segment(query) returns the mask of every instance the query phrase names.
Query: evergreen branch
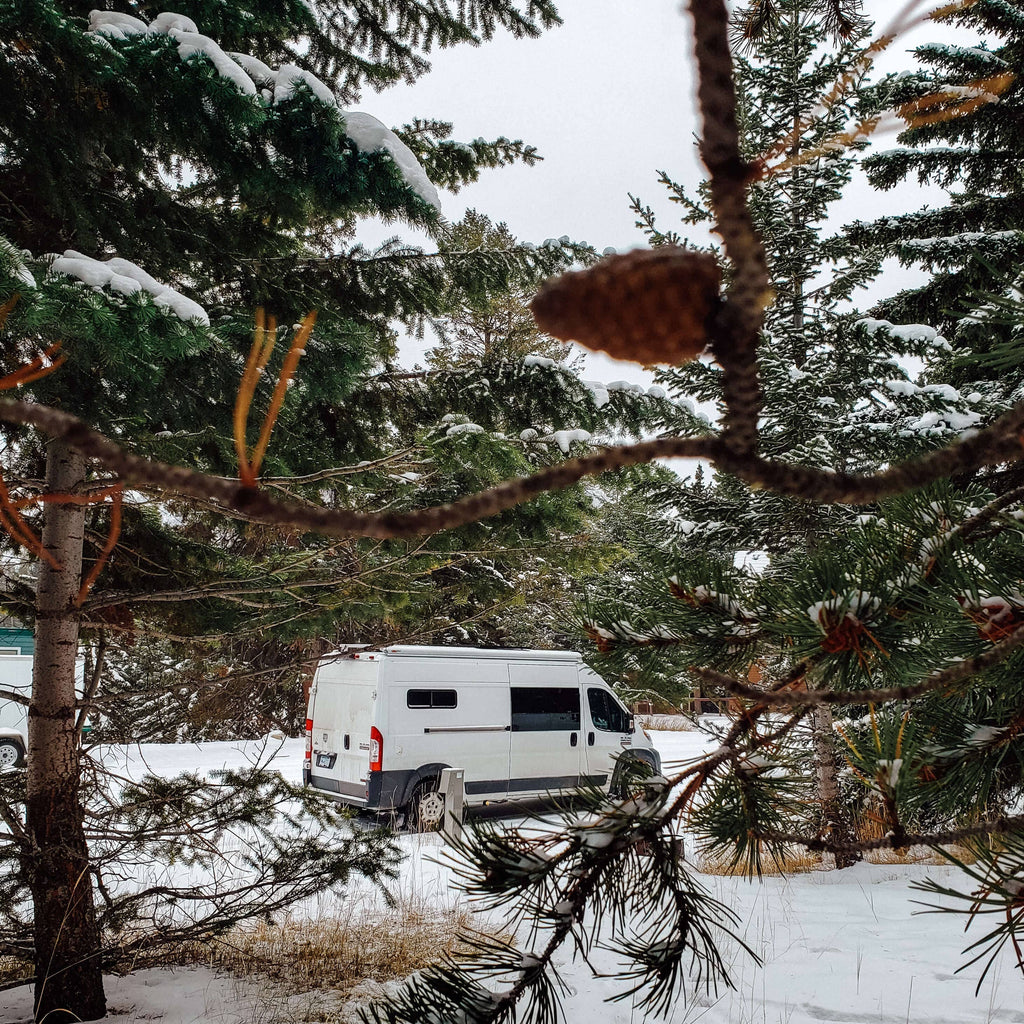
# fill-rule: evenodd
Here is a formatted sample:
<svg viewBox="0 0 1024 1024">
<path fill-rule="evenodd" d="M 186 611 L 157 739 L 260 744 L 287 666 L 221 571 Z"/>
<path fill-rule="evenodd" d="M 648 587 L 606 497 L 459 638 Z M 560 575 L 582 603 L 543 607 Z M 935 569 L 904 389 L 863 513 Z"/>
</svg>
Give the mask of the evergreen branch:
<svg viewBox="0 0 1024 1024">
<path fill-rule="evenodd" d="M 825 690 L 813 690 L 782 692 L 767 692 L 711 668 L 695 667 L 691 669 L 692 673 L 709 683 L 721 687 L 735 696 L 750 698 L 770 707 L 795 707 L 876 703 L 912 699 L 951 687 L 1005 661 L 1009 656 L 1024 645 L 1024 626 L 1020 626 L 1006 638 L 982 654 L 933 673 L 920 682 L 909 686 L 843 691 Z"/>
<path fill-rule="evenodd" d="M 499 993 L 484 992 L 472 1019 L 492 1022 L 508 1020 L 522 998 L 537 1000 L 556 952 L 571 938 L 587 963 L 589 947 L 600 925 L 601 904 L 613 879 L 628 878 L 631 863 L 644 848 L 644 879 L 656 879 L 637 899 L 650 901 L 651 908 L 667 894 L 668 907 L 660 907 L 659 916 L 672 928 L 681 923 L 680 935 L 668 936 L 658 928 L 648 929 L 638 941 L 625 940 L 618 948 L 636 966 L 621 976 L 637 982 L 622 999 L 649 987 L 642 1000 L 643 1005 L 659 1004 L 674 987 L 678 961 L 687 950 L 698 970 L 708 968 L 706 983 L 718 978 L 731 985 L 726 965 L 714 944 L 713 927 L 732 937 L 756 960 L 756 954 L 728 928 L 735 918 L 721 903 L 704 898 L 679 865 L 671 829 L 696 792 L 716 768 L 737 758 L 736 741 L 753 727 L 759 713 L 755 709 L 734 726 L 730 738 L 717 751 L 672 779 L 638 780 L 634 797 L 612 801 L 593 791 L 580 796 L 597 818 L 582 824 L 574 812 L 565 824 L 572 841 L 552 849 L 550 835 L 527 840 L 525 846 L 505 835 L 476 830 L 455 835 L 453 845 L 474 868 L 463 873 L 469 889 L 496 907 L 519 897 L 523 914 L 551 933 L 540 951 L 528 953 L 528 969 L 519 968 L 511 987 Z M 457 993 L 477 993 L 480 987 L 471 974 L 473 968 L 453 963 L 431 970 L 410 983 L 388 1005 L 370 1007 L 364 1021 L 411 1022 L 447 1010 L 446 1020 L 468 1004 Z M 803 714 L 792 715 L 777 731 L 753 738 L 754 749 L 776 742 L 799 722 Z M 512 974 L 513 966 L 481 962 L 479 974 Z M 789 685 L 808 670 L 803 662 L 777 685 Z M 671 799 L 673 790 L 688 778 L 690 782 L 681 796 Z M 583 925 L 587 908 L 594 909 L 592 924 Z M 551 1020 L 555 1017 L 528 1015 L 529 1019 Z M 709 910 L 720 914 L 718 921 L 709 919 Z"/>
<path fill-rule="evenodd" d="M 949 534 L 949 538 L 959 537 L 962 541 L 967 539 L 993 521 L 1000 512 L 1017 502 L 1024 500 L 1024 485 L 1010 490 L 996 498 L 977 514 L 957 525 Z"/>
<path fill-rule="evenodd" d="M 806 837 L 798 834 L 772 831 L 759 833 L 756 838 L 766 841 L 799 845 L 811 852 L 840 854 L 847 853 L 862 853 L 885 849 L 904 849 L 910 846 L 948 846 L 969 838 L 990 835 L 1016 834 L 1024 831 L 1024 815 L 999 818 L 940 832 L 924 833 L 910 833 L 904 832 L 900 835 L 887 835 L 873 839 L 860 840 L 852 843 L 835 843 L 826 839 Z"/>
<path fill-rule="evenodd" d="M 664 819 L 666 823 L 672 818 L 683 813 L 691 803 L 699 788 L 708 780 L 715 769 L 738 758 L 738 745 L 745 735 L 752 732 L 757 722 L 769 709 L 769 705 L 762 700 L 758 705 L 745 710 L 743 715 L 735 722 L 717 750 L 699 761 L 673 779 L 672 784 L 676 787 L 689 778 L 690 782 L 673 803 Z M 782 726 L 770 733 L 754 737 L 748 753 L 756 751 L 781 739 L 795 727 L 809 711 L 809 706 L 790 716 Z M 773 685 L 770 691 L 761 691 L 763 695 L 770 695 L 786 689 L 800 682 L 813 666 L 812 660 L 806 660 L 793 667 L 787 675 Z"/>
</svg>

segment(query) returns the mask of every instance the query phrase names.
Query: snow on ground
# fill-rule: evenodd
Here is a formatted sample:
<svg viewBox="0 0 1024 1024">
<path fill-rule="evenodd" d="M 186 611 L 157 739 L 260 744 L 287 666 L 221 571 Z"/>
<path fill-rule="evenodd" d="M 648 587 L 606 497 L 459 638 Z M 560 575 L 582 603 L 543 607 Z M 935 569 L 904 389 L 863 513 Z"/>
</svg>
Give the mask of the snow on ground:
<svg viewBox="0 0 1024 1024">
<path fill-rule="evenodd" d="M 940 866 L 862 864 L 842 872 L 822 872 L 751 882 L 731 876 L 701 876 L 712 894 L 738 912 L 742 937 L 766 962 L 760 969 L 736 948 L 729 955 L 735 988 L 709 994 L 694 990 L 682 996 L 665 1021 L 676 1024 L 1024 1024 L 1024 979 L 1006 955 L 987 977 L 976 997 L 977 969 L 954 974 L 973 935 L 964 935 L 961 916 L 917 914 L 908 882 L 927 876 L 955 877 L 953 870 Z M 313 997 L 297 996 L 285 1001 L 259 982 L 219 976 L 206 969 L 145 970 L 126 978 L 108 978 L 109 1021 L 119 1024 L 277 1024 L 285 1021 L 316 1020 Z M 161 774 L 239 766 L 259 755 L 260 743 L 210 743 L 199 745 L 151 745 L 105 748 L 104 759 L 133 775 L 147 770 Z M 565 1001 L 566 1021 L 631 1024 L 654 1019 L 628 1003 L 605 1003 L 617 989 L 612 979 L 592 977 L 589 969 L 567 951 L 559 965 L 573 992 Z M 397 890 L 446 905 L 459 898 L 443 863 L 440 836 L 402 836 L 399 841 L 408 854 Z M 655 741 L 668 765 L 693 758 L 717 742 L 701 733 L 655 733 Z M 29 1022 L 32 1003 L 27 988 L 0 993 L 0 1022 Z M 269 741 L 278 751 L 274 761 L 286 778 L 298 782 L 301 774 L 302 740 Z M 598 954 L 593 963 L 601 971 L 615 970 L 613 958 Z M 333 901 L 322 898 L 317 911 L 330 915 Z"/>
</svg>

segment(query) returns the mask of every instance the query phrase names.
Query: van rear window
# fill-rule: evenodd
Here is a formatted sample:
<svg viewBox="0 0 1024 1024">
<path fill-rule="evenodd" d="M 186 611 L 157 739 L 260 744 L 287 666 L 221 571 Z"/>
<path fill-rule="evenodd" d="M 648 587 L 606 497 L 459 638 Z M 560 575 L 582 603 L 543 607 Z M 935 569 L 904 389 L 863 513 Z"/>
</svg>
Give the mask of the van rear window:
<svg viewBox="0 0 1024 1024">
<path fill-rule="evenodd" d="M 457 707 L 457 691 L 453 689 L 409 689 L 407 693 L 407 707 L 412 708 L 445 708 L 449 709 Z"/>
<path fill-rule="evenodd" d="M 511 731 L 571 731 L 580 729 L 580 701 L 579 690 L 575 687 L 511 687 Z"/>
</svg>

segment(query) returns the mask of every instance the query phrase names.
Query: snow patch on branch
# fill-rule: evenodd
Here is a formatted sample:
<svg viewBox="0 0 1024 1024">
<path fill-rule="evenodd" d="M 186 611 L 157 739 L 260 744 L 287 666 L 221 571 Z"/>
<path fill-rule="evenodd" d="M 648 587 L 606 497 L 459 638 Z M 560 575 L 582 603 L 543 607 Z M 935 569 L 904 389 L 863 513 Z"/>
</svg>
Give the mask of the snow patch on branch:
<svg viewBox="0 0 1024 1024">
<path fill-rule="evenodd" d="M 973 747 L 984 747 L 993 745 L 1002 739 L 1006 733 L 1006 729 L 990 725 L 977 725 L 965 738 L 965 745 Z"/>
<path fill-rule="evenodd" d="M 140 19 L 133 16 L 117 12 L 95 11 L 90 12 L 90 23 L 89 32 L 110 39 L 126 39 L 133 35 L 148 34 L 151 30 L 150 26 Z"/>
<path fill-rule="evenodd" d="M 212 64 L 219 75 L 231 81 L 242 94 L 253 96 L 257 95 L 258 89 L 253 81 L 240 65 L 224 52 L 214 40 L 195 31 L 186 31 L 176 28 L 172 28 L 165 33 L 178 43 L 177 49 L 181 60 L 186 61 L 197 55 L 203 56 Z"/>
<path fill-rule="evenodd" d="M 476 423 L 469 422 L 457 423 L 449 427 L 446 431 L 446 436 L 455 436 L 463 434 L 477 434 L 485 432 L 484 428 Z"/>
<path fill-rule="evenodd" d="M 903 762 L 903 758 L 897 758 L 890 760 L 878 760 L 877 765 L 879 781 L 884 784 L 891 790 L 895 789 L 898 783 Z"/>
<path fill-rule="evenodd" d="M 0 266 L 17 281 L 29 288 L 35 289 L 37 285 L 33 275 L 26 265 L 25 258 L 31 254 L 19 249 L 4 238 L 0 237 Z"/>
<path fill-rule="evenodd" d="M 158 281 L 135 264 L 127 260 L 115 257 L 104 261 L 94 259 L 69 248 L 62 256 L 53 256 L 49 272 L 74 278 L 86 285 L 98 290 L 106 288 L 123 295 L 132 295 L 145 290 L 152 298 L 154 303 L 184 321 L 198 321 L 206 327 L 210 324 L 209 315 L 201 305 L 172 288 Z"/>
<path fill-rule="evenodd" d="M 568 454 L 572 445 L 576 443 L 585 444 L 591 440 L 591 432 L 578 428 L 576 429 L 565 429 L 557 430 L 545 437 L 541 438 L 542 441 L 553 441 L 564 454 Z"/>
<path fill-rule="evenodd" d="M 342 110 L 329 86 L 309 72 L 289 63 L 283 64 L 277 71 L 250 55 L 225 52 L 216 41 L 200 33 L 195 23 L 185 16 L 171 12 L 161 13 L 148 25 L 139 18 L 121 13 L 95 10 L 90 13 L 89 32 L 109 45 L 110 40 L 123 40 L 140 35 L 166 35 L 176 41 L 179 55 L 184 62 L 198 55 L 209 61 L 220 76 L 232 82 L 240 93 L 276 105 L 292 99 L 299 87 L 305 87 L 324 105 L 337 109 L 345 125 L 346 134 L 360 152 L 384 151 L 392 159 L 406 183 L 425 202 L 439 210 L 441 205 L 438 192 L 412 151 L 391 129 L 369 114 Z"/>
<path fill-rule="evenodd" d="M 935 329 L 927 325 L 917 324 L 896 325 L 886 320 L 864 318 L 857 321 L 855 326 L 862 327 L 868 335 L 872 337 L 881 331 L 895 339 L 910 342 L 921 342 L 933 344 L 937 347 L 943 349 L 949 349 L 949 345 L 945 338 L 941 337 Z"/>
<path fill-rule="evenodd" d="M 838 621 L 840 612 L 842 617 L 851 622 L 858 622 L 862 616 L 867 617 L 882 606 L 879 598 L 867 592 L 857 590 L 833 597 L 827 600 L 816 602 L 807 609 L 807 615 L 814 622 L 820 624 L 826 621 Z"/>
<path fill-rule="evenodd" d="M 603 408 L 610 400 L 609 390 L 601 382 L 589 380 L 585 380 L 581 382 L 590 392 L 593 398 L 595 405 L 598 409 Z"/>
<path fill-rule="evenodd" d="M 905 248 L 922 250 L 940 247 L 949 247 L 1000 240 L 1018 239 L 1022 233 L 1015 229 L 997 231 L 985 232 L 965 232 L 944 236 L 935 236 L 927 238 L 903 240 L 900 244 Z M 994 97 L 986 102 L 994 102 L 996 98 Z"/>
</svg>

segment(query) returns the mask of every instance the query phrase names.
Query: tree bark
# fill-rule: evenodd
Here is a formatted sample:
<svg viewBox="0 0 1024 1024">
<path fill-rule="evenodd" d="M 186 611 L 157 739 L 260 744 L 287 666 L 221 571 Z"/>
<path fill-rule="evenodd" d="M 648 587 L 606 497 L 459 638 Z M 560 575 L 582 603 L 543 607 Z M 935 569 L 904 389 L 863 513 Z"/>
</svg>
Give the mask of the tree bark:
<svg viewBox="0 0 1024 1024">
<path fill-rule="evenodd" d="M 815 708 L 811 716 L 811 725 L 816 771 L 821 837 L 841 846 L 852 847 L 856 840 L 851 815 L 846 812 L 841 799 L 837 766 L 832 712 L 829 706 L 822 704 Z M 836 869 L 850 867 L 861 859 L 860 854 L 852 849 L 840 850 L 834 853 Z"/>
<path fill-rule="evenodd" d="M 80 613 L 73 603 L 81 583 L 86 507 L 72 504 L 48 504 L 44 506 L 43 544 L 59 565 L 59 570 L 41 561 L 37 591 L 33 691 L 28 730 L 27 823 L 32 845 L 28 872 L 34 912 L 35 974 L 35 1018 L 51 1024 L 102 1018 L 106 1013 L 100 957 L 100 936 L 96 919 L 79 787 L 79 744 L 76 723 L 76 666 Z M 75 492 L 85 480 L 85 460 L 62 441 L 52 441 L 48 447 L 46 477 L 49 493 Z"/>
</svg>

